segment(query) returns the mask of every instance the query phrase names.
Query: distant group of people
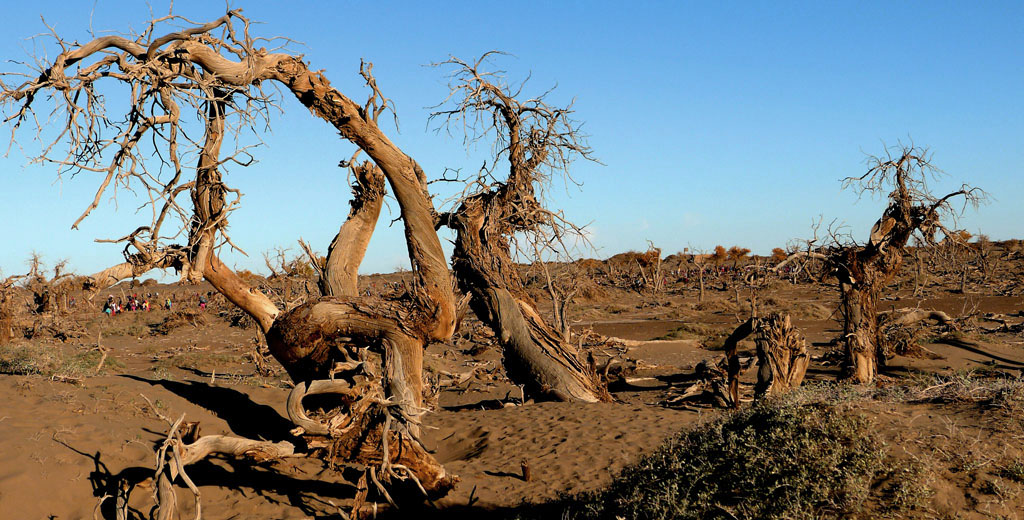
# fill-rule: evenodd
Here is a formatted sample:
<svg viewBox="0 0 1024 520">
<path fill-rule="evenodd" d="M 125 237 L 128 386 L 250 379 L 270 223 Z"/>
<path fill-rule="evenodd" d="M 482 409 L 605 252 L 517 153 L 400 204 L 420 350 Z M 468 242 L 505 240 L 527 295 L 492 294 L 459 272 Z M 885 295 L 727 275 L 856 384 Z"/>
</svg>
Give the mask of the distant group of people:
<svg viewBox="0 0 1024 520">
<path fill-rule="evenodd" d="M 108 297 L 102 308 L 103 313 L 111 316 L 127 312 L 150 311 L 154 309 L 164 309 L 169 311 L 173 309 L 177 303 L 177 296 L 173 294 L 163 298 L 157 293 L 134 294 L 116 298 L 112 295 Z M 214 292 L 210 292 L 187 295 L 184 301 L 190 301 L 200 309 L 205 311 Z"/>
<path fill-rule="evenodd" d="M 102 309 L 102 313 L 112 316 L 125 312 L 148 311 L 152 310 L 151 299 L 159 300 L 159 293 L 148 293 L 141 297 L 137 294 L 130 295 L 125 298 L 119 297 L 115 300 L 112 295 L 108 297 Z M 168 297 L 163 305 L 157 304 L 158 306 L 162 306 L 170 310 L 172 303 Z"/>
</svg>

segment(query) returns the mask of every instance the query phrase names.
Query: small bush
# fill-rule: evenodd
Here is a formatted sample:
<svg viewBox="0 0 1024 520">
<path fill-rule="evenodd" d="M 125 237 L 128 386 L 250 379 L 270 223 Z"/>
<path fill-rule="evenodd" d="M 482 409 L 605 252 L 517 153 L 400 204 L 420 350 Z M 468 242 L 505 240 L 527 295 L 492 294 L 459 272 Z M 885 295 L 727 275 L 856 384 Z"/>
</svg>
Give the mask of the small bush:
<svg viewBox="0 0 1024 520">
<path fill-rule="evenodd" d="M 662 340 L 672 340 L 701 339 L 726 335 L 727 333 L 723 330 L 710 325 L 698 323 L 685 323 L 664 335 L 655 339 Z"/>
<path fill-rule="evenodd" d="M 704 312 L 719 313 L 733 313 L 738 311 L 739 307 L 733 302 L 726 300 L 713 300 L 709 299 L 699 303 L 695 307 L 696 310 Z"/>
<path fill-rule="evenodd" d="M 207 324 L 207 319 L 205 313 L 197 309 L 181 309 L 170 312 L 161 322 L 149 326 L 152 334 L 166 335 L 175 329 L 188 325 L 197 328 Z"/>
<path fill-rule="evenodd" d="M 22 343 L 0 347 L 0 374 L 23 375 L 39 375 L 47 377 L 58 376 L 77 378 L 94 375 L 102 355 L 98 350 L 81 350 L 70 353 L 54 346 L 31 343 Z M 108 357 L 104 364 L 104 369 L 123 367 L 123 364 Z"/>
<path fill-rule="evenodd" d="M 638 464 L 623 471 L 606 490 L 568 498 L 557 503 L 520 511 L 525 518 L 607 519 L 800 518 L 842 517 L 859 511 L 872 494 L 872 486 L 898 474 L 915 473 L 910 463 L 887 458 L 881 442 L 873 434 L 868 419 L 823 401 L 806 403 L 805 397 L 760 403 L 677 437 Z M 896 506 L 904 510 L 915 507 L 917 497 L 907 497 Z M 876 493 L 894 493 L 890 486 L 878 486 Z"/>
<path fill-rule="evenodd" d="M 1017 483 L 1024 483 L 1024 460 L 1016 459 L 999 469 L 998 476 L 1011 480 Z"/>
</svg>

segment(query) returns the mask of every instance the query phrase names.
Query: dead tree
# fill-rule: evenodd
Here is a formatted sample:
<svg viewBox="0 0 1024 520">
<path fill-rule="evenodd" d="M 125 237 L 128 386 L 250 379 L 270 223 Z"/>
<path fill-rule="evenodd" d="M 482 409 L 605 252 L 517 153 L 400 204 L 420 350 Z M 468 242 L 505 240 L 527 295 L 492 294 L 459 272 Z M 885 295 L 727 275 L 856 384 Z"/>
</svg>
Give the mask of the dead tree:
<svg viewBox="0 0 1024 520">
<path fill-rule="evenodd" d="M 567 343 L 571 341 L 571 323 L 569 315 L 570 307 L 583 286 L 581 282 L 582 271 L 576 263 L 567 261 L 561 262 L 553 268 L 556 272 L 552 274 L 553 267 L 543 260 L 539 248 L 535 248 L 536 258 L 534 262 L 544 274 L 545 286 L 552 304 L 552 315 L 555 329 L 560 333 L 563 341 Z"/>
<path fill-rule="evenodd" d="M 430 117 L 439 121 L 441 129 L 463 128 L 467 143 L 493 139 L 494 155 L 450 211 L 440 216 L 438 224 L 453 229 L 456 235 L 452 266 L 459 288 L 472 296 L 469 304 L 479 319 L 494 330 L 501 343 L 508 376 L 535 395 L 544 395 L 561 400 L 597 401 L 610 399 L 610 395 L 575 347 L 545 321 L 523 286 L 513 258 L 512 242 L 518 234 L 525 234 L 541 247 L 562 249 L 565 233 L 573 227 L 557 213 L 545 209 L 540 199 L 552 172 L 565 172 L 575 157 L 591 158 L 591 153 L 568 109 L 549 106 L 542 96 L 524 101 L 517 98 L 519 92 L 508 86 L 500 75 L 481 68 L 497 52 L 488 52 L 472 63 L 453 57 L 437 66 L 451 68 L 449 96 Z M 502 181 L 495 178 L 494 171 L 507 162 L 508 173 Z"/>
<path fill-rule="evenodd" d="M 36 101 L 53 100 L 53 118 L 63 118 L 64 131 L 50 145 L 44 145 L 38 160 L 57 164 L 60 174 L 99 173 L 98 193 L 73 228 L 96 207 L 108 188 L 134 189 L 149 196 L 152 221 L 145 231 L 118 241 L 133 249 L 131 275 L 136 276 L 146 268 L 160 267 L 168 250 L 179 251 L 187 279 L 205 278 L 229 300 L 251 315 L 266 335 L 268 347 L 296 383 L 293 401 L 322 389 L 318 381 L 333 378 L 327 392 L 340 396 L 338 407 L 329 416 L 312 419 L 324 427 L 298 429 L 316 453 L 336 461 L 361 463 L 380 469 L 384 484 L 410 478 L 430 495 L 444 494 L 456 481 L 418 444 L 417 417 L 422 414 L 422 350 L 427 342 L 448 340 L 455 329 L 455 309 L 449 272 L 434 225 L 436 213 L 425 189 L 425 174 L 416 162 L 388 139 L 376 122 L 388 104 L 365 67 L 362 71 L 373 92 L 362 106 L 331 86 L 327 78 L 290 53 L 262 48 L 273 40 L 255 39 L 239 9 L 212 22 L 199 25 L 172 14 L 152 21 L 140 35 L 102 37 L 78 45 L 53 36 L 62 49 L 55 58 L 14 86 L 4 83 L 0 101 L 10 114 L 6 120 L 16 129 L 27 121 L 33 125 Z M 300 103 L 366 153 L 390 184 L 401 211 L 413 273 L 413 290 L 404 298 L 388 301 L 339 294 L 317 298 L 283 313 L 268 297 L 246 283 L 218 259 L 217 249 L 231 243 L 227 231 L 228 216 L 242 195 L 223 181 L 225 165 L 250 163 L 247 149 L 221 150 L 227 134 L 252 127 L 276 104 L 262 88 L 271 83 L 292 94 Z M 111 81 L 128 88 L 130 111 L 119 120 L 107 115 L 100 92 Z M 185 132 L 191 113 L 199 116 L 198 132 Z M 181 161 L 187 153 L 198 157 L 194 171 Z M 178 217 L 180 226 L 166 233 L 167 216 Z M 168 23 L 191 27 L 161 34 Z M 373 229 L 369 226 L 350 239 L 355 244 Z M 186 244 L 166 244 L 184 235 Z M 188 194 L 190 205 L 178 199 Z"/>
<path fill-rule="evenodd" d="M 810 360 L 805 340 L 800 332 L 792 326 L 789 315 L 772 313 L 764 317 L 752 317 L 739 326 L 725 341 L 724 346 L 728 363 L 728 391 L 732 406 L 737 406 L 739 402 L 738 377 L 741 369 L 737 351 L 738 342 L 754 334 L 758 367 L 758 376 L 755 388 L 755 397 L 760 398 L 782 394 L 800 385 L 803 379 Z"/>
<path fill-rule="evenodd" d="M 15 286 L 16 282 L 24 278 L 24 275 L 13 275 L 0 280 L 0 346 L 5 345 L 11 341 L 15 336 L 14 327 L 14 320 L 18 304 L 16 296 L 18 290 Z"/>
<path fill-rule="evenodd" d="M 74 273 L 66 272 L 67 260 L 58 261 L 51 269 L 52 275 L 48 276 L 40 255 L 36 253 L 32 253 L 29 259 L 29 271 L 21 285 L 32 294 L 31 311 L 36 314 L 60 313 L 68 308 L 68 297 L 73 288 Z"/>
<path fill-rule="evenodd" d="M 931 157 L 926 149 L 901 145 L 887 150 L 882 157 L 869 157 L 869 169 L 862 175 L 845 179 L 843 187 L 852 187 L 860 193 L 883 193 L 890 190 L 888 197 L 889 202 L 881 217 L 872 228 L 867 243 L 861 244 L 833 235 L 833 244 L 825 260 L 838 280 L 843 333 L 841 338 L 846 354 L 845 377 L 860 383 L 871 382 L 885 360 L 884 335 L 880 332 L 878 303 L 882 290 L 900 273 L 908 242 L 915 233 L 925 244 L 935 244 L 935 235 L 940 230 L 947 237 L 953 234 L 943 222 L 958 217 L 968 204 L 976 207 L 986 194 L 979 189 L 964 185 L 959 189 L 939 197 L 932 195 L 926 182 L 941 172 L 931 164 Z M 963 205 L 958 209 L 951 204 L 956 199 L 962 199 Z"/>
</svg>

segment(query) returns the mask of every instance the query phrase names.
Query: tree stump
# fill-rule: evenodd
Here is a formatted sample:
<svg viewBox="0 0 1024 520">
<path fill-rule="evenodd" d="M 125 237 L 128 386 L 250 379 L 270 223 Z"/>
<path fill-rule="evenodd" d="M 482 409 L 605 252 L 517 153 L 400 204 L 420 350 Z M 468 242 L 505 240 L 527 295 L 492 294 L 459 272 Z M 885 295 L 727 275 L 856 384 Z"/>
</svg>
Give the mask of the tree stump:
<svg viewBox="0 0 1024 520">
<path fill-rule="evenodd" d="M 801 384 L 810 360 L 806 346 L 806 342 L 801 333 L 792 326 L 789 315 L 774 313 L 762 318 L 757 318 L 754 327 L 756 349 L 759 368 L 755 396 L 763 397 L 785 393 Z"/>
<path fill-rule="evenodd" d="M 737 352 L 738 342 L 753 334 L 755 338 L 756 352 L 759 367 L 757 384 L 755 386 L 755 397 L 760 398 L 783 394 L 801 384 L 810 360 L 803 335 L 792 326 L 789 315 L 773 313 L 763 317 L 752 317 L 742 324 L 726 339 L 725 346 L 728 363 L 728 390 L 732 406 L 737 407 L 739 402 L 738 379 L 740 368 Z"/>
</svg>

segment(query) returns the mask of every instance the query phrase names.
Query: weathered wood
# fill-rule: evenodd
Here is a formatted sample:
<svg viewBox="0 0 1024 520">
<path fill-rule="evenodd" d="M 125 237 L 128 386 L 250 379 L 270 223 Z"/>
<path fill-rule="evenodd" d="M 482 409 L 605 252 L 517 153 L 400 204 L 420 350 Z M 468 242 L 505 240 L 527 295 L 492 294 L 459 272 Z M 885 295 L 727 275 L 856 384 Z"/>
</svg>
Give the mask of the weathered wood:
<svg viewBox="0 0 1024 520">
<path fill-rule="evenodd" d="M 943 226 L 942 219 L 955 211 L 948 202 L 955 197 L 963 197 L 966 203 L 976 205 L 984 198 L 984 192 L 966 185 L 941 197 L 935 197 L 928 191 L 927 182 L 929 175 L 939 171 L 931 165 L 928 150 L 910 146 L 903 146 L 895 150 L 887 150 L 885 157 L 870 157 L 868 171 L 861 176 L 846 178 L 844 185 L 858 184 L 861 192 L 888 193 L 889 203 L 872 228 L 867 244 L 837 245 L 829 254 L 826 261 L 837 277 L 843 326 L 842 338 L 847 357 L 842 376 L 856 383 L 870 383 L 885 363 L 885 337 L 879 325 L 878 302 L 882 291 L 901 271 L 908 242 L 915 233 L 926 243 L 933 244 L 936 231 L 942 231 L 947 237 L 954 234 Z"/>
<path fill-rule="evenodd" d="M 590 150 L 577 131 L 577 126 L 569 117 L 570 109 L 547 106 L 542 97 L 522 101 L 500 82 L 491 83 L 495 75 L 478 70 L 490 52 L 472 64 L 452 57 L 444 65 L 454 67 L 450 101 L 455 105 L 431 114 L 448 122 L 488 121 L 486 129 L 459 124 L 463 130 L 489 135 L 494 130 L 500 143 L 494 162 L 507 159 L 508 174 L 503 182 L 480 182 L 481 188 L 463 198 L 452 212 L 441 216 L 438 225 L 446 225 L 456 232 L 452 266 L 459 288 L 471 296 L 470 306 L 479 319 L 494 330 L 502 346 L 506 368 L 511 379 L 526 388 L 529 393 L 558 399 L 590 402 L 611 400 L 606 387 L 582 361 L 576 348 L 542 319 L 533 301 L 524 289 L 511 255 L 510 242 L 518 234 L 527 234 L 539 243 L 559 241 L 565 224 L 542 206 L 536 193 L 548 178 L 550 169 L 567 169 L 573 155 L 589 158 Z"/>
<path fill-rule="evenodd" d="M 766 397 L 785 393 L 801 384 L 810 360 L 803 336 L 793 327 L 789 315 L 774 313 L 758 319 L 755 328 L 755 341 L 759 367 L 757 384 L 755 388 L 755 397 Z"/>
<path fill-rule="evenodd" d="M 738 342 L 753 334 L 758 362 L 758 378 L 755 388 L 755 398 L 762 398 L 785 393 L 801 384 L 810 360 L 803 336 L 793 327 L 789 316 L 778 313 L 772 313 L 764 317 L 754 317 L 747 320 L 736 328 L 725 341 L 724 345 L 728 364 L 728 391 L 732 406 L 737 407 L 739 402 L 738 381 L 740 366 L 737 350 Z"/>
<path fill-rule="evenodd" d="M 364 257 L 381 211 L 385 192 L 385 179 L 381 171 L 371 163 L 366 162 L 360 165 L 351 167 L 356 181 L 352 187 L 353 195 L 348 216 L 329 246 L 322 276 L 318 283 L 322 296 L 358 296 L 358 270 Z"/>
</svg>

